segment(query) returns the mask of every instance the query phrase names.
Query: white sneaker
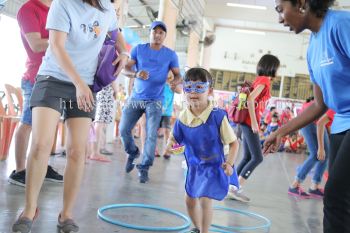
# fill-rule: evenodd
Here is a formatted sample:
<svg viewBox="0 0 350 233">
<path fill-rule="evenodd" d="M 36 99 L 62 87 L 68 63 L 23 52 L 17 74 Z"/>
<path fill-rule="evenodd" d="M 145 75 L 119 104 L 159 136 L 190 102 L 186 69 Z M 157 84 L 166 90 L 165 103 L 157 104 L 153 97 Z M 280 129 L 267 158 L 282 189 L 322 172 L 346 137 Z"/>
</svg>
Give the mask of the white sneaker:
<svg viewBox="0 0 350 233">
<path fill-rule="evenodd" d="M 245 203 L 249 203 L 250 202 L 250 198 L 249 198 L 242 193 L 244 191 L 241 189 L 236 189 L 230 188 L 227 195 L 228 198 L 234 200 L 240 201 Z"/>
</svg>

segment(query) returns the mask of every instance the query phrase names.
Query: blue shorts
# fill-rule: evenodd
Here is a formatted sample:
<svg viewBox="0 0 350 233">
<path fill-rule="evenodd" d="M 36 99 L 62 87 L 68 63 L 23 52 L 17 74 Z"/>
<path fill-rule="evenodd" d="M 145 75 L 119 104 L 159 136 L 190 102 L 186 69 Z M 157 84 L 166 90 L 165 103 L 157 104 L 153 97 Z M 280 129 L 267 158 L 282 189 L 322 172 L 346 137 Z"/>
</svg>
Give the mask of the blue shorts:
<svg viewBox="0 0 350 233">
<path fill-rule="evenodd" d="M 33 84 L 28 80 L 23 80 L 23 78 L 21 82 L 21 86 L 23 97 L 23 112 L 21 117 L 21 121 L 23 124 L 32 125 L 32 112 L 30 106 L 30 99 L 31 97 L 34 84 Z"/>
</svg>

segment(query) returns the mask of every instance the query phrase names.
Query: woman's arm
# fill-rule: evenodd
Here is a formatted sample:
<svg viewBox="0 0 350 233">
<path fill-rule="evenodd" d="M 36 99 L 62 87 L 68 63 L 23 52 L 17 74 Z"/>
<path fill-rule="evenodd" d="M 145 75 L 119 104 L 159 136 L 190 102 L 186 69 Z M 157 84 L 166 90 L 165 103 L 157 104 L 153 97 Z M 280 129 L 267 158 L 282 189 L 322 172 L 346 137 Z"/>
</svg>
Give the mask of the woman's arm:
<svg viewBox="0 0 350 233">
<path fill-rule="evenodd" d="M 259 131 L 259 125 L 256 118 L 255 107 L 255 102 L 256 98 L 260 95 L 263 90 L 264 90 L 265 86 L 260 84 L 248 95 L 247 103 L 249 114 L 251 121 L 251 126 L 253 133 L 258 133 Z"/>
<path fill-rule="evenodd" d="M 318 120 L 317 125 L 317 135 L 318 149 L 317 156 L 318 160 L 324 160 L 325 158 L 324 141 L 324 130 L 326 125 L 330 120 L 327 114 L 325 114 Z"/>
<path fill-rule="evenodd" d="M 55 30 L 49 30 L 49 41 L 50 47 L 52 51 L 58 62 L 58 65 L 64 70 L 67 75 L 72 81 L 76 88 L 76 93 L 78 108 L 84 111 L 88 112 L 92 111 L 94 103 L 94 99 L 91 91 L 87 84 L 82 80 L 74 67 L 73 63 L 65 48 L 65 44 L 67 37 L 67 33 Z"/>
<path fill-rule="evenodd" d="M 291 120 L 286 124 L 270 135 L 265 141 L 264 146 L 263 153 L 271 153 L 276 152 L 281 141 L 282 137 L 301 128 L 314 121 L 324 114 L 326 112 L 327 108 L 324 102 L 322 92 L 320 88 L 317 84 L 314 84 L 313 89 L 315 100 L 311 105 L 295 118 Z"/>
<path fill-rule="evenodd" d="M 130 56 L 128 52 L 127 53 L 126 43 L 124 38 L 121 32 L 118 31 L 117 38 L 115 46 L 119 54 L 119 55 L 115 61 L 114 60 L 113 65 L 118 65 L 118 67 L 115 72 L 114 75 L 114 76 L 118 76 L 122 70 L 126 65 Z"/>
<path fill-rule="evenodd" d="M 41 39 L 41 34 L 38 32 L 30 32 L 32 33 L 27 33 L 26 32 L 25 37 L 32 51 L 36 53 L 43 52 L 45 52 L 48 47 L 49 43 L 48 44 L 48 39 L 42 38 Z"/>
</svg>

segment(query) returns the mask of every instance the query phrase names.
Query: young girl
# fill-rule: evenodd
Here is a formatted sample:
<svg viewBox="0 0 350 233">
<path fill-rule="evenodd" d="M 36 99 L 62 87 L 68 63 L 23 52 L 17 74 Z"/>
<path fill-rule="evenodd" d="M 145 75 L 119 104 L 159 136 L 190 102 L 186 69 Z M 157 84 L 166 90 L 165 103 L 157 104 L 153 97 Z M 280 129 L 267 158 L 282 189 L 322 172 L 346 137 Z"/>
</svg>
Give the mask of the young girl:
<svg viewBox="0 0 350 233">
<path fill-rule="evenodd" d="M 243 146 L 243 158 L 237 168 L 237 172 L 239 176 L 239 182 L 241 186 L 243 185 L 253 172 L 256 167 L 261 163 L 263 159 L 259 136 L 259 127 L 258 122 L 260 122 L 261 114 L 265 110 L 266 104 L 270 97 L 271 97 L 270 92 L 271 79 L 275 77 L 280 64 L 279 58 L 269 54 L 262 56 L 257 66 L 257 76 L 252 85 L 254 90 L 249 95 L 247 101 L 249 116 L 244 123 L 240 125 L 242 130 L 243 138 L 242 142 Z M 242 193 L 242 188 L 238 189 L 231 185 L 228 196 L 229 198 L 248 203 L 251 200 Z"/>
<path fill-rule="evenodd" d="M 212 94 L 213 91 L 211 87 L 212 82 L 212 78 L 209 72 L 201 68 L 192 68 L 185 73 L 184 82 L 184 92 L 188 103 L 188 107 L 182 111 L 174 126 L 173 133 L 169 140 L 168 147 L 168 153 L 176 142 L 185 146 L 185 156 L 188 168 L 185 187 L 186 191 L 186 203 L 188 213 L 195 227 L 189 233 L 208 233 L 212 218 L 212 199 L 219 200 L 224 199 L 227 194 L 229 186 L 229 177 L 233 172 L 233 166 L 238 149 L 238 143 L 235 135 L 230 125 L 225 111 L 214 107 L 208 100 L 208 96 Z M 227 159 L 225 160 L 223 148 L 226 144 L 230 146 L 229 153 Z M 198 204 L 201 211 L 197 211 Z"/>
</svg>

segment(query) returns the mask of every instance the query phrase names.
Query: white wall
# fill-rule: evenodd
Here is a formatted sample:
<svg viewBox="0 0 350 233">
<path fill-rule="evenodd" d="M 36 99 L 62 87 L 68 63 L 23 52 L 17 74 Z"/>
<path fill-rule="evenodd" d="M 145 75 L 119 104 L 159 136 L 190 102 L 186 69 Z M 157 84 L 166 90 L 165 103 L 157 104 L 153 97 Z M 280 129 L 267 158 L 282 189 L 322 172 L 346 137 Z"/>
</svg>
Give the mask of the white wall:
<svg viewBox="0 0 350 233">
<path fill-rule="evenodd" d="M 15 86 L 20 87 L 21 80 L 25 69 L 25 63 L 27 55 L 21 41 L 20 32 L 16 19 L 3 15 L 1 15 L 0 26 L 0 82 L 0 90 L 4 90 L 3 84 L 7 83 Z"/>
<path fill-rule="evenodd" d="M 308 74 L 306 59 L 299 60 L 299 56 L 306 57 L 306 53 L 309 35 L 295 35 L 292 33 L 288 33 L 266 32 L 266 36 L 241 33 L 235 32 L 236 29 L 224 27 L 217 27 L 215 31 L 216 36 L 216 40 L 211 49 L 210 68 L 255 73 L 256 71 L 256 65 L 261 56 L 269 51 L 274 55 L 278 56 L 282 65 L 279 74 L 281 75 L 294 76 L 296 73 L 301 74 Z"/>
</svg>

